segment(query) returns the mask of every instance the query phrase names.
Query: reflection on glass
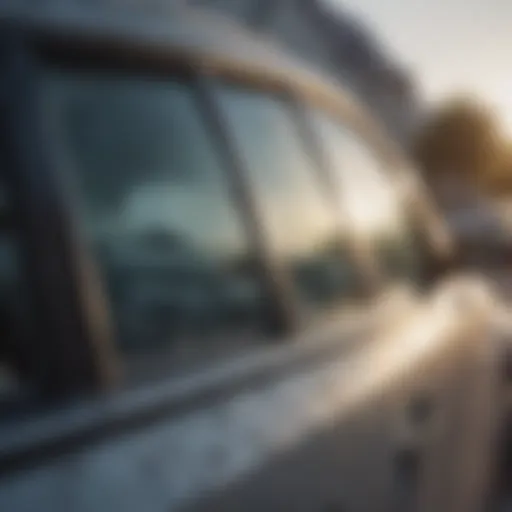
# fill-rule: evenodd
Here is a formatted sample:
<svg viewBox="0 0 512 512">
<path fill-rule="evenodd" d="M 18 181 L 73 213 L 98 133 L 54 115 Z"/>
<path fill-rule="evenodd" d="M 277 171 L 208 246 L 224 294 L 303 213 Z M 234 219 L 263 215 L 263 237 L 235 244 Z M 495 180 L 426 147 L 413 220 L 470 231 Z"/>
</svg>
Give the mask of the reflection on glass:
<svg viewBox="0 0 512 512">
<path fill-rule="evenodd" d="M 407 276 L 417 280 L 419 269 L 419 263 L 411 227 L 392 181 L 386 174 L 386 170 L 364 142 L 332 118 L 320 112 L 313 112 L 313 119 L 322 141 L 337 182 L 340 201 L 341 214 L 348 217 L 353 230 L 361 237 L 369 240 L 377 253 L 381 266 L 389 276 Z"/>
<path fill-rule="evenodd" d="M 269 95 L 252 91 L 227 88 L 218 88 L 218 94 L 233 137 L 246 165 L 249 181 L 262 216 L 263 226 L 273 250 L 285 263 L 299 291 L 306 302 L 315 305 L 336 301 L 353 293 L 356 282 L 354 269 L 348 258 L 348 252 L 341 247 L 335 214 L 328 201 L 317 171 L 305 152 L 297 130 L 285 104 Z"/>
<path fill-rule="evenodd" d="M 350 216 L 354 229 L 366 236 L 375 236 L 379 233 L 396 229 L 402 220 L 394 190 L 390 182 L 384 174 L 381 166 L 370 152 L 355 136 L 332 119 L 322 114 L 317 112 L 314 118 L 321 139 L 324 143 L 327 154 L 334 170 L 340 196 L 340 204 L 343 208 L 343 213 Z"/>
<path fill-rule="evenodd" d="M 76 173 L 89 229 L 112 301 L 121 345 L 131 349 L 146 349 L 150 346 L 172 347 L 180 340 L 189 339 L 185 350 L 194 356 L 207 351 L 208 344 L 194 342 L 258 324 L 262 297 L 243 228 L 230 199 L 224 174 L 195 104 L 193 95 L 187 84 L 86 74 L 66 74 L 50 73 L 46 79 L 45 97 L 56 120 L 68 162 Z"/>
</svg>

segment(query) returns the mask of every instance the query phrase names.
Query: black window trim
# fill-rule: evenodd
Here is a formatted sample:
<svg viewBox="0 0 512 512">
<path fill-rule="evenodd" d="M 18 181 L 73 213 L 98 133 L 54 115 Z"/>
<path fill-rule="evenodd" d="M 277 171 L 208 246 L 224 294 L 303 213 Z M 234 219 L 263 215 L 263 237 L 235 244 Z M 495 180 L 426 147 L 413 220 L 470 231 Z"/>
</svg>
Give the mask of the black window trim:
<svg viewBox="0 0 512 512">
<path fill-rule="evenodd" d="M 295 330 L 300 319 L 298 308 L 289 277 L 284 271 L 278 260 L 273 256 L 268 243 L 261 228 L 262 221 L 247 179 L 247 173 L 239 149 L 230 136 L 225 117 L 222 112 L 218 100 L 215 95 L 212 77 L 199 72 L 196 76 L 196 90 L 202 113 L 212 135 L 216 140 L 216 145 L 224 164 L 235 199 L 242 214 L 245 225 L 249 233 L 249 238 L 261 267 L 264 286 L 271 301 L 269 305 L 273 315 L 271 329 L 275 335 L 285 335 Z"/>
<path fill-rule="evenodd" d="M 26 269 L 31 288 L 34 293 L 34 318 L 38 338 L 31 341 L 29 349 L 33 367 L 43 368 L 42 372 L 35 375 L 35 383 L 40 393 L 47 398 L 58 399 L 99 387 L 108 386 L 113 372 L 106 352 L 108 348 L 107 343 L 96 344 L 104 335 L 107 326 L 100 314 L 91 315 L 94 307 L 94 292 L 90 266 L 78 247 L 72 225 L 66 216 L 61 191 L 50 167 L 37 119 L 37 105 L 35 77 L 36 62 L 25 34 L 15 29 L 3 31 L 0 45 L 6 77 L 2 91 L 2 154 L 6 177 L 16 196 L 20 213 L 26 256 Z"/>
</svg>

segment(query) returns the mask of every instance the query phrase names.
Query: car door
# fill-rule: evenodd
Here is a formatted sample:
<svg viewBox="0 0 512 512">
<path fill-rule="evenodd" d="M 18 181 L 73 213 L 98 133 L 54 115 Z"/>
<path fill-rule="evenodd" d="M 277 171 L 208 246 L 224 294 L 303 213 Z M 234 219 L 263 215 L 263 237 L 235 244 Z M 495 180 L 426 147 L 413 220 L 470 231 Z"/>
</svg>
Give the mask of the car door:
<svg viewBox="0 0 512 512">
<path fill-rule="evenodd" d="M 343 235 L 313 157 L 304 149 L 294 110 L 284 91 L 231 90 L 227 106 L 210 82 L 171 65 L 167 71 L 117 69 L 115 63 L 62 59 L 44 53 L 31 55 L 18 81 L 29 84 L 25 92 L 34 135 L 30 151 L 41 150 L 40 173 L 57 192 L 43 196 L 62 226 L 63 238 L 54 238 L 52 248 L 60 250 L 64 239 L 67 250 L 58 255 L 70 292 L 79 292 L 81 280 L 74 271 L 87 262 L 88 294 L 68 296 L 87 319 L 87 302 L 112 321 L 112 352 L 107 351 L 120 369 L 119 391 L 73 401 L 3 425 L 3 476 L 0 493 L 2 508 L 28 511 L 36 501 L 42 510 L 177 509 L 212 490 L 234 482 L 308 435 L 331 408 L 329 401 L 318 411 L 314 403 L 334 371 L 323 367 L 337 353 L 354 347 L 354 330 L 368 329 L 370 313 L 362 289 L 364 269 L 348 248 L 350 239 Z M 242 133 L 246 123 L 234 130 L 239 113 L 264 131 Z M 106 329 L 94 342 L 111 346 Z M 97 331 L 79 331 L 91 342 Z M 24 59 L 32 48 L 23 46 Z"/>
<path fill-rule="evenodd" d="M 377 293 L 375 280 L 385 267 L 370 237 L 360 239 L 348 206 L 330 189 L 331 157 L 323 158 L 316 127 L 303 116 L 290 87 L 237 75 L 235 66 L 206 75 L 170 58 L 167 66 L 153 66 L 140 56 L 129 65 L 114 52 L 76 54 L 71 46 L 62 53 L 41 51 L 29 56 L 19 83 L 29 82 L 25 129 L 35 138 L 25 148 L 40 158 L 28 161 L 53 187 L 42 202 L 59 226 L 51 244 L 37 244 L 45 256 L 41 271 L 42 298 L 51 299 L 47 270 L 59 271 L 59 299 L 50 311 L 80 312 L 78 325 L 62 323 L 56 331 L 64 343 L 48 351 L 47 358 L 75 363 L 67 368 L 70 402 L 51 403 L 23 418 L 11 418 L 2 424 L 0 509 L 77 511 L 213 509 L 230 510 L 395 510 L 412 491 L 397 479 L 399 396 L 415 399 L 416 388 L 403 380 L 407 371 L 426 364 L 461 328 L 450 314 L 433 321 L 432 313 L 409 288 L 386 287 Z M 98 361 L 120 368 L 116 390 L 106 390 Z M 18 159 L 11 172 L 23 170 L 28 160 Z M 92 329 L 100 318 L 113 329 Z"/>
</svg>

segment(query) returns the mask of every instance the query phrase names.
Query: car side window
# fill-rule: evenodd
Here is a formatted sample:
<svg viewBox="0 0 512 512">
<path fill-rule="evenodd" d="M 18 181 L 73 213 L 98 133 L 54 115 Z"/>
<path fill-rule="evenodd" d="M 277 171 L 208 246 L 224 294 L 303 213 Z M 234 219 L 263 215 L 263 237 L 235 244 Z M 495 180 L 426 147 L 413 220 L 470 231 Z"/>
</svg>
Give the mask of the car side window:
<svg viewBox="0 0 512 512">
<path fill-rule="evenodd" d="M 30 359 L 29 346 L 33 336 L 30 330 L 32 325 L 31 308 L 32 307 L 30 289 L 28 285 L 20 226 L 11 191 L 4 181 L 0 176 L 0 415 L 10 411 L 21 403 L 35 396 L 33 365 L 34 361 Z"/>
<path fill-rule="evenodd" d="M 313 115 L 314 122 L 335 179 L 335 185 L 345 212 L 358 236 L 368 241 L 378 259 L 379 265 L 388 278 L 406 278 L 414 282 L 421 280 L 421 260 L 417 245 L 414 230 L 407 215 L 401 198 L 384 164 L 360 136 L 346 128 L 337 119 L 317 110 Z"/>
<path fill-rule="evenodd" d="M 216 355 L 244 347 L 253 336 L 260 337 L 264 322 L 264 297 L 251 247 L 242 220 L 231 196 L 228 180 L 197 105 L 193 89 L 186 82 L 88 73 L 54 72 L 47 73 L 44 94 L 51 108 L 66 156 L 67 168 L 73 171 L 82 200 L 87 227 L 111 302 L 119 344 L 126 353 L 138 353 L 134 359 L 138 375 L 153 374 L 160 364 L 163 372 L 207 360 Z"/>
<path fill-rule="evenodd" d="M 223 85 L 219 85 L 217 92 L 229 131 L 242 158 L 250 187 L 259 213 L 263 231 L 272 251 L 282 263 L 290 277 L 303 306 L 314 313 L 355 296 L 361 289 L 360 274 L 348 248 L 349 240 L 338 227 L 334 205 L 328 200 L 329 196 L 315 164 L 305 150 L 291 110 L 285 100 L 265 92 Z"/>
</svg>

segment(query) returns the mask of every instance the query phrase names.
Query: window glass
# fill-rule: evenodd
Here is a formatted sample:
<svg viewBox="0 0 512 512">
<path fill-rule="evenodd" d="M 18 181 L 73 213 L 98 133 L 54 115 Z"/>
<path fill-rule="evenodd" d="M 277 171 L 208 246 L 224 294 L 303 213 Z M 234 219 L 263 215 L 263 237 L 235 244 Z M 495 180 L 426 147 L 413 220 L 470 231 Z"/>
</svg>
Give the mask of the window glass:
<svg viewBox="0 0 512 512">
<path fill-rule="evenodd" d="M 334 303 L 351 296 L 358 290 L 359 278 L 337 222 L 334 207 L 327 199 L 328 195 L 318 171 L 306 153 L 287 105 L 276 97 L 249 90 L 219 87 L 218 93 L 229 128 L 246 167 L 247 175 L 263 224 L 263 228 L 273 251 L 285 265 L 305 306 L 313 309 Z"/>
<path fill-rule="evenodd" d="M 363 140 L 330 117 L 317 111 L 314 115 L 314 121 L 333 171 L 340 199 L 339 204 L 343 214 L 348 216 L 351 227 L 357 236 L 369 242 L 377 255 L 380 266 L 390 277 L 407 277 L 415 281 L 420 279 L 420 263 L 415 242 L 416 237 L 402 204 L 398 192 L 384 166 Z"/>
<path fill-rule="evenodd" d="M 27 351 L 31 337 L 32 319 L 29 301 L 31 297 L 27 285 L 25 268 L 22 254 L 21 231 L 15 211 L 13 199 L 8 188 L 0 176 L 0 414 L 11 412 L 21 404 L 34 397 L 35 391 L 31 383 L 36 375 L 32 375 L 33 366 L 27 361 L 30 356 Z"/>
<path fill-rule="evenodd" d="M 201 360 L 226 349 L 226 345 L 242 346 L 249 333 L 258 332 L 263 323 L 263 296 L 245 231 L 231 198 L 226 177 L 196 105 L 192 89 L 185 83 L 89 74 L 69 74 L 52 72 L 46 78 L 45 94 L 49 102 L 67 160 L 67 167 L 74 171 L 82 197 L 87 226 L 110 296 L 120 345 L 128 351 L 138 351 L 138 361 L 144 361 L 140 354 L 156 349 L 170 356 L 158 356 L 165 369 L 184 362 Z M 152 358 L 148 371 L 153 372 L 156 364 Z"/>
</svg>

